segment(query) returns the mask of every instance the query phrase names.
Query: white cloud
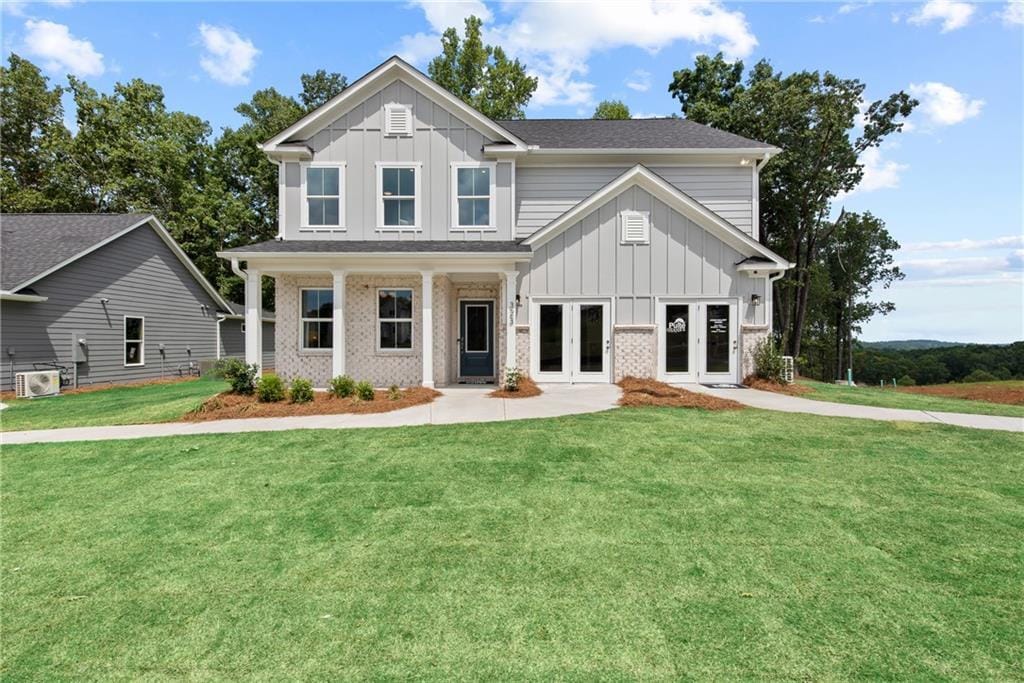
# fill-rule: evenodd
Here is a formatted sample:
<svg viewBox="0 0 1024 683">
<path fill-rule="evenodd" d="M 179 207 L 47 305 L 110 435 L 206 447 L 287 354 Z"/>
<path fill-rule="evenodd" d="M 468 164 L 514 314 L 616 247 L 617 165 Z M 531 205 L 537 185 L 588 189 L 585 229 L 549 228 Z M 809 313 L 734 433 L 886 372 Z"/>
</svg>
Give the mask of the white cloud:
<svg viewBox="0 0 1024 683">
<path fill-rule="evenodd" d="M 628 88 L 640 92 L 645 92 L 649 90 L 651 86 L 651 75 L 648 71 L 641 69 L 636 69 L 631 76 L 625 83 Z"/>
<path fill-rule="evenodd" d="M 1004 24 L 1009 26 L 1014 25 L 1024 25 L 1024 0 L 1008 1 L 1000 15 Z"/>
<path fill-rule="evenodd" d="M 198 26 L 204 51 L 200 58 L 200 66 L 213 80 L 229 85 L 244 85 L 250 81 L 250 73 L 260 52 L 250 40 L 242 37 L 232 28 L 224 26 L 213 26 L 203 22 Z"/>
<path fill-rule="evenodd" d="M 49 21 L 28 19 L 25 23 L 26 34 L 24 40 L 25 52 L 32 56 L 41 58 L 46 69 L 57 72 L 63 71 L 79 76 L 98 76 L 103 74 L 105 70 L 102 54 L 96 51 L 90 41 L 74 37 L 67 26 Z"/>
<path fill-rule="evenodd" d="M 925 25 L 935 21 L 942 21 L 941 33 L 945 33 L 965 27 L 971 20 L 976 8 L 972 4 L 955 0 L 929 0 L 908 17 L 908 22 L 917 25 Z"/>
<path fill-rule="evenodd" d="M 848 14 L 857 11 L 874 3 L 869 1 L 867 2 L 852 2 L 841 4 L 837 10 L 839 14 Z"/>
<path fill-rule="evenodd" d="M 910 167 L 907 165 L 883 158 L 881 150 L 875 146 L 864 151 L 858 160 L 863 167 L 863 176 L 861 182 L 853 191 L 839 196 L 836 200 L 840 201 L 854 194 L 875 191 L 883 189 L 893 189 L 899 187 L 901 174 Z"/>
<path fill-rule="evenodd" d="M 1018 234 L 982 240 L 965 239 L 948 241 L 911 243 L 902 247 L 901 251 L 911 252 L 917 251 L 954 250 L 970 250 L 1024 247 L 1024 235 Z"/>
<path fill-rule="evenodd" d="M 1024 250 L 1014 250 L 1011 254 L 1004 256 L 952 257 L 946 258 L 915 259 L 899 260 L 896 264 L 908 273 L 908 277 L 925 276 L 990 276 L 1000 273 L 1020 273 L 1024 263 Z"/>
<path fill-rule="evenodd" d="M 826 23 L 826 18 L 821 15 L 813 15 L 808 21 L 809 23 L 820 24 Z"/>
<path fill-rule="evenodd" d="M 921 84 L 911 83 L 909 87 L 910 93 L 921 102 L 919 109 L 933 126 L 945 126 L 957 124 L 979 115 L 985 103 L 982 99 L 972 99 L 948 85 L 937 82 L 928 82 Z"/>
<path fill-rule="evenodd" d="M 589 59 L 594 53 L 626 46 L 635 47 L 654 53 L 680 40 L 711 46 L 732 58 L 747 57 L 758 44 L 742 12 L 725 10 L 718 0 L 695 0 L 691 2 L 658 2 L 654 0 L 639 0 L 631 3 L 509 3 L 503 7 L 511 16 L 506 23 L 496 24 L 488 11 L 484 35 L 486 42 L 503 46 L 510 55 L 521 58 L 540 82 L 531 104 L 541 107 L 548 105 L 588 105 L 593 103 L 594 85 L 586 80 Z M 408 35 L 400 39 L 399 54 L 419 65 L 439 50 L 439 33 L 449 26 L 461 26 L 459 19 L 484 6 L 480 2 L 439 3 L 417 0 L 412 5 L 422 8 L 433 32 Z"/>
<path fill-rule="evenodd" d="M 25 15 L 25 7 L 27 3 L 20 0 L 3 0 L 0 4 L 0 8 L 2 8 L 3 12 L 11 16 L 21 17 Z"/>
</svg>

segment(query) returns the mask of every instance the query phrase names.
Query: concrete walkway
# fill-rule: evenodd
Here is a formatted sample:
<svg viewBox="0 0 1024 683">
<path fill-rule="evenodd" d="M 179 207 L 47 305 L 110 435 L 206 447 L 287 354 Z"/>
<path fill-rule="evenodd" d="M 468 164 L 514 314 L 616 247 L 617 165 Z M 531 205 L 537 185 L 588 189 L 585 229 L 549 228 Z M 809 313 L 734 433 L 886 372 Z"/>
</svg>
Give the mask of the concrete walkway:
<svg viewBox="0 0 1024 683">
<path fill-rule="evenodd" d="M 601 411 L 615 407 L 622 391 L 615 385 L 544 385 L 542 396 L 523 399 L 498 399 L 485 396 L 495 387 L 487 386 L 462 386 L 443 388 L 441 396 L 432 403 L 386 413 L 326 415 L 274 418 L 255 418 L 198 422 L 183 422 L 114 426 L 78 427 L 1 433 L 0 444 L 4 445 L 121 439 L 203 434 L 275 431 L 298 429 L 330 429 L 486 422 L 551 417 Z"/>
<path fill-rule="evenodd" d="M 698 385 L 677 385 L 685 388 L 723 398 L 731 399 L 749 406 L 764 409 L 785 412 L 889 421 L 903 421 L 946 424 L 972 428 L 1024 432 L 1024 418 L 981 415 L 958 413 L 886 408 L 829 402 L 752 389 L 715 389 Z"/>
</svg>

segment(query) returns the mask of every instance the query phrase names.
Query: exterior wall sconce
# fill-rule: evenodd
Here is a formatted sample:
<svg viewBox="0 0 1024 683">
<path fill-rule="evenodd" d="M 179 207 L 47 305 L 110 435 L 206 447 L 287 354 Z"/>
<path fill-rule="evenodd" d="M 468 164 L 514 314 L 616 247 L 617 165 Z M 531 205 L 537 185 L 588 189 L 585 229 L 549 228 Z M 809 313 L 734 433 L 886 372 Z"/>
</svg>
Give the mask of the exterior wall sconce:
<svg viewBox="0 0 1024 683">
<path fill-rule="evenodd" d="M 759 306 L 761 302 L 761 296 L 757 294 L 750 294 L 750 304 L 755 307 Z"/>
</svg>

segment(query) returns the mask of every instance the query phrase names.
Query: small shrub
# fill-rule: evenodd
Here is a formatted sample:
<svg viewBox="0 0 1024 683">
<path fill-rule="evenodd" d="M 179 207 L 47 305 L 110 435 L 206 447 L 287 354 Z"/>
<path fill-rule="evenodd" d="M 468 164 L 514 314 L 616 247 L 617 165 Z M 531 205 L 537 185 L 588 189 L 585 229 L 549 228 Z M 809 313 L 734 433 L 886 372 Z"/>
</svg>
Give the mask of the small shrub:
<svg viewBox="0 0 1024 683">
<path fill-rule="evenodd" d="M 915 386 L 916 382 L 913 378 L 905 374 L 896 381 L 899 386 Z"/>
<path fill-rule="evenodd" d="M 966 383 L 997 381 L 997 376 L 983 369 L 976 369 L 964 377 L 962 381 Z"/>
<path fill-rule="evenodd" d="M 215 365 L 214 374 L 228 381 L 231 387 L 231 392 L 236 394 L 249 395 L 253 393 L 259 368 L 257 364 L 248 365 L 238 358 L 227 358 L 221 360 Z"/>
<path fill-rule="evenodd" d="M 401 391 L 398 385 L 392 384 L 388 390 L 388 396 L 389 400 L 395 401 L 401 399 L 402 396 Z"/>
<path fill-rule="evenodd" d="M 375 395 L 373 385 L 366 381 L 360 381 L 355 386 L 355 395 L 359 400 L 368 401 L 374 400 Z"/>
<path fill-rule="evenodd" d="M 519 391 L 520 386 L 522 379 L 522 374 L 517 367 L 508 367 L 506 369 L 503 386 L 504 391 L 515 392 Z"/>
<path fill-rule="evenodd" d="M 782 354 L 776 349 L 772 338 L 765 338 L 757 343 L 753 352 L 753 356 L 756 378 L 778 383 L 784 383 L 784 370 Z"/>
<path fill-rule="evenodd" d="M 304 403 L 311 402 L 314 397 L 312 384 L 309 380 L 302 378 L 295 378 L 292 382 L 290 388 L 290 399 L 291 403 Z"/>
<path fill-rule="evenodd" d="M 278 402 L 284 400 L 285 396 L 285 386 L 283 381 L 278 375 L 266 375 L 261 378 L 256 386 L 256 393 L 257 399 L 261 402 Z"/>
<path fill-rule="evenodd" d="M 329 384 L 329 393 L 338 398 L 346 398 L 355 394 L 356 383 L 352 378 L 346 375 L 333 377 Z"/>
</svg>

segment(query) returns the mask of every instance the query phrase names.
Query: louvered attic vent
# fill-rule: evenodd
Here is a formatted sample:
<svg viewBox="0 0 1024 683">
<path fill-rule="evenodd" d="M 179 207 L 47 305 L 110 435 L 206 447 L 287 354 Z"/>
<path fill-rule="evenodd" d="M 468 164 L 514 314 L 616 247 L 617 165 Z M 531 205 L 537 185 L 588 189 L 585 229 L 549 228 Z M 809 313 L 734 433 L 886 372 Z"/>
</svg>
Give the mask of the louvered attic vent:
<svg viewBox="0 0 1024 683">
<path fill-rule="evenodd" d="M 410 108 L 406 106 L 398 104 L 389 104 L 385 106 L 385 134 L 392 136 L 412 136 L 412 113 Z"/>
<path fill-rule="evenodd" d="M 649 214 L 643 212 L 633 211 L 622 211 L 620 215 L 621 231 L 621 239 L 622 243 L 636 243 L 645 244 L 649 242 Z"/>
</svg>

